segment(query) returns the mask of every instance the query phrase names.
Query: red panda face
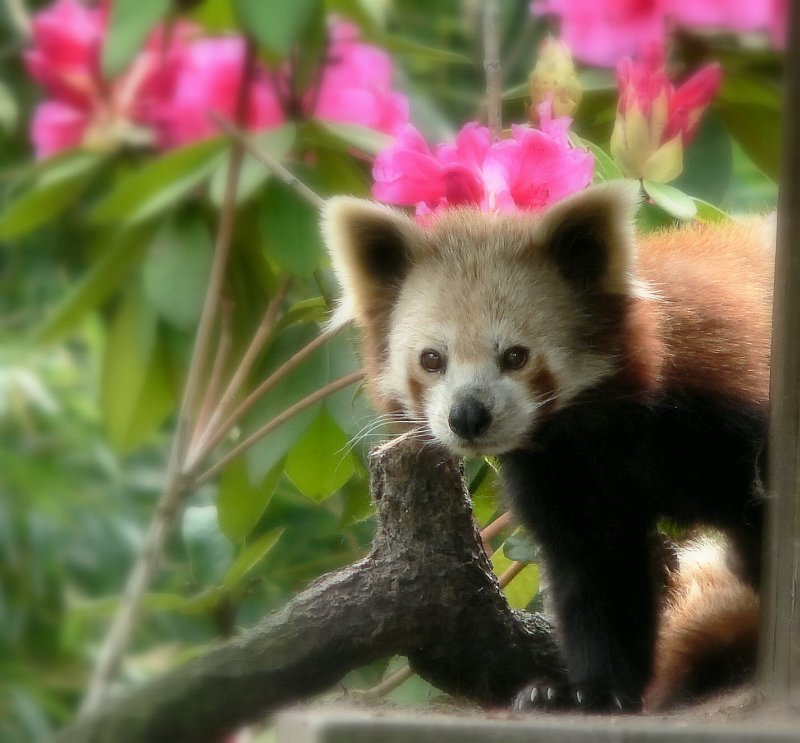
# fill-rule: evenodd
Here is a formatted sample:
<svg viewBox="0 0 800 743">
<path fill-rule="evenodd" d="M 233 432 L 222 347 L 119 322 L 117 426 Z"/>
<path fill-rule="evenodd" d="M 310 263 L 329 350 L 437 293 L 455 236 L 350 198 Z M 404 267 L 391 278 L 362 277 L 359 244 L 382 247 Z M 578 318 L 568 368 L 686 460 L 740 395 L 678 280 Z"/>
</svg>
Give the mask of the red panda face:
<svg viewBox="0 0 800 743">
<path fill-rule="evenodd" d="M 370 394 L 378 407 L 420 427 L 456 454 L 499 454 L 524 446 L 543 417 L 615 372 L 619 361 L 617 350 L 602 339 L 610 335 L 602 297 L 630 293 L 631 215 L 636 200 L 627 187 L 598 187 L 565 201 L 543 216 L 519 215 L 496 216 L 461 210 L 444 213 L 424 228 L 390 208 L 352 199 L 335 199 L 326 209 L 325 234 L 343 291 L 339 318 L 354 318 L 363 330 L 365 363 Z"/>
</svg>

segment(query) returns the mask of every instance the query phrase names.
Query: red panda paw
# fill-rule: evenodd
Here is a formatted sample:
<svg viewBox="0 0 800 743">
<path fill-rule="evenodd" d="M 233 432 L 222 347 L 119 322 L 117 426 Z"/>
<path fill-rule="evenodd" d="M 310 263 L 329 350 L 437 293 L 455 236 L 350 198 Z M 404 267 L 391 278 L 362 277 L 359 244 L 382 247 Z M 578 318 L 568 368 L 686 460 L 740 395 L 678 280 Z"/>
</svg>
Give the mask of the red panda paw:
<svg viewBox="0 0 800 743">
<path fill-rule="evenodd" d="M 544 711 L 544 712 L 561 711 L 624 713 L 635 713 L 641 711 L 641 699 L 635 699 L 597 683 L 582 683 L 574 684 L 562 682 L 550 682 L 546 680 L 538 680 L 526 686 L 515 696 L 512 706 L 514 711 L 521 712 Z"/>
</svg>

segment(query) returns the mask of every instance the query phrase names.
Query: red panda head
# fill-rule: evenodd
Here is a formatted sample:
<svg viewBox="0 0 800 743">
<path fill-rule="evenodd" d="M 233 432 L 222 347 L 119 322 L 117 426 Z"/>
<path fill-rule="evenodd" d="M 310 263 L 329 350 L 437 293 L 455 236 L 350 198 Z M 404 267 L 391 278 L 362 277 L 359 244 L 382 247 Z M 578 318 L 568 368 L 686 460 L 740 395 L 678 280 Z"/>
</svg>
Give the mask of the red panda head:
<svg viewBox="0 0 800 743">
<path fill-rule="evenodd" d="M 422 426 L 447 447 L 460 454 L 502 453 L 522 446 L 544 414 L 568 403 L 576 395 L 615 374 L 621 362 L 617 339 L 624 302 L 633 294 L 633 218 L 638 196 L 632 184 L 619 182 L 591 188 L 561 202 L 543 214 L 488 215 L 472 209 L 445 210 L 423 227 L 404 213 L 381 204 L 348 197 L 331 198 L 324 210 L 323 231 L 343 294 L 335 321 L 354 319 L 362 329 L 366 370 L 370 394 L 382 411 L 398 413 L 408 421 Z"/>
</svg>

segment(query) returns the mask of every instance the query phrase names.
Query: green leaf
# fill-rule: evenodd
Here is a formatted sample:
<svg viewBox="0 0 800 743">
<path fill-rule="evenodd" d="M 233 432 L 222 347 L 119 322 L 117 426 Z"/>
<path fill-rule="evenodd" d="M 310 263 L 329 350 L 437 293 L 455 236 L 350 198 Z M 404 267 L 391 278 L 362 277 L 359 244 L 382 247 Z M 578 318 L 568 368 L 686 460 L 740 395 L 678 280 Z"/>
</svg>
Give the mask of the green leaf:
<svg viewBox="0 0 800 743">
<path fill-rule="evenodd" d="M 538 551 L 535 543 L 528 533 L 521 530 L 517 530 L 507 538 L 503 545 L 504 554 L 511 560 L 525 562 L 529 564 L 537 564 L 539 561 Z"/>
<path fill-rule="evenodd" d="M 16 125 L 19 114 L 19 107 L 16 98 L 12 93 L 10 87 L 3 83 L 0 83 L 0 131 L 7 133 L 12 132 Z"/>
<path fill-rule="evenodd" d="M 296 127 L 292 122 L 279 127 L 251 136 L 251 140 L 256 147 L 270 155 L 279 162 L 283 160 L 290 151 L 296 141 Z M 270 171 L 248 154 L 243 159 L 237 190 L 236 204 L 241 204 L 248 200 L 271 176 Z M 219 207 L 223 204 L 228 171 L 228 163 L 227 159 L 219 164 L 210 181 L 209 194 L 212 203 Z"/>
<path fill-rule="evenodd" d="M 144 285 L 147 299 L 164 319 L 178 329 L 188 330 L 195 326 L 199 319 L 207 289 L 213 254 L 212 238 L 204 222 L 196 217 L 168 223 L 159 231 L 144 265 Z"/>
<path fill-rule="evenodd" d="M 52 168 L 44 168 L 41 175 L 31 187 L 15 200 L 5 207 L 0 219 L 0 239 L 7 239 L 27 233 L 56 217 L 61 213 L 81 195 L 84 186 L 104 159 L 101 155 L 89 154 L 81 152 L 54 159 Z"/>
<path fill-rule="evenodd" d="M 44 322 L 33 334 L 33 342 L 46 343 L 59 339 L 72 330 L 89 313 L 107 299 L 120 283 L 142 259 L 146 253 L 153 235 L 152 230 L 146 228 L 127 231 L 119 235 L 106 249 L 99 259 L 68 293 Z"/>
<path fill-rule="evenodd" d="M 528 81 L 523 81 L 506 89 L 502 94 L 502 98 L 505 100 L 513 100 L 526 98 L 530 98 L 530 85 Z"/>
<path fill-rule="evenodd" d="M 296 402 L 323 386 L 329 380 L 329 363 L 327 347 L 321 347 L 265 395 L 245 421 L 245 431 L 246 435 L 270 420 Z M 259 483 L 284 456 L 310 425 L 322 406 L 321 402 L 311 406 L 284 423 L 252 447 L 246 455 L 248 473 L 251 483 Z M 316 325 L 291 327 L 278 337 L 269 350 L 260 378 L 264 378 L 283 362 L 303 347 L 319 333 Z"/>
<path fill-rule="evenodd" d="M 208 32 L 212 34 L 219 34 L 238 29 L 238 23 L 231 0 L 203 0 L 200 5 L 192 9 L 189 15 L 191 19 L 199 24 Z"/>
<path fill-rule="evenodd" d="M 697 208 L 693 199 L 671 185 L 644 180 L 642 184 L 644 189 L 657 205 L 672 216 L 682 220 L 692 219 L 697 214 Z"/>
<path fill-rule="evenodd" d="M 245 458 L 237 458 L 225 469 L 221 477 L 217 506 L 220 528 L 232 543 L 239 543 L 248 536 L 260 519 L 271 499 L 278 481 L 283 471 L 283 460 L 277 463 L 257 486 L 253 486 L 248 476 Z"/>
<path fill-rule="evenodd" d="M 218 137 L 174 150 L 147 164 L 120 180 L 110 194 L 97 205 L 91 215 L 95 222 L 106 222 L 122 220 L 128 223 L 136 223 L 155 217 L 173 207 L 193 190 L 212 172 L 221 158 L 227 143 Z"/>
<path fill-rule="evenodd" d="M 716 109 L 723 123 L 754 164 L 775 181 L 779 179 L 780 169 L 781 118 L 772 107 L 742 103 L 730 103 L 722 100 L 717 102 Z"/>
<path fill-rule="evenodd" d="M 123 72 L 143 45 L 158 21 L 165 16 L 170 7 L 170 0 L 115 0 L 110 4 L 109 25 L 102 47 L 101 66 L 103 76 L 107 79 L 113 79 Z"/>
<path fill-rule="evenodd" d="M 417 59 L 439 64 L 450 64 L 474 66 L 473 62 L 469 57 L 454 51 L 436 46 L 427 46 L 403 36 L 388 34 L 383 34 L 373 39 L 376 43 L 394 54 L 413 57 Z"/>
<path fill-rule="evenodd" d="M 729 221 L 731 218 L 725 211 L 714 205 L 700 199 L 692 197 L 697 209 L 697 218 L 702 221 L 712 223 Z"/>
<path fill-rule="evenodd" d="M 376 417 L 361 388 L 356 384 L 332 395 L 325 400 L 324 406 L 338 426 L 351 438 L 362 432 L 367 425 L 371 425 Z M 328 343 L 330 379 L 334 380 L 358 370 L 361 366 L 354 348 L 353 340 L 345 330 Z M 386 427 L 380 427 L 376 433 L 387 436 Z"/>
<path fill-rule="evenodd" d="M 285 58 L 311 20 L 314 13 L 321 12 L 321 0 L 293 0 L 289 2 L 282 0 L 260 0 L 256 3 L 251 0 L 233 0 L 233 5 L 242 29 L 257 40 L 264 49 L 279 59 Z"/>
<path fill-rule="evenodd" d="M 166 357 L 157 341 L 155 317 L 143 301 L 139 292 L 133 290 L 124 300 L 113 319 L 108 331 L 102 369 L 100 396 L 100 406 L 111 443 L 123 454 L 132 451 L 152 434 L 172 410 L 173 400 L 166 371 Z"/>
<path fill-rule="evenodd" d="M 732 142 L 729 134 L 713 111 L 706 114 L 695 139 L 686 150 L 683 157 L 684 170 L 676 179 L 671 181 L 671 185 L 686 193 L 710 203 L 717 204 L 721 202 L 729 189 L 733 166 Z"/>
<path fill-rule="evenodd" d="M 319 231 L 317 210 L 311 206 L 293 190 L 276 179 L 272 179 L 262 195 L 262 208 L 260 214 L 260 229 L 268 253 L 282 269 L 295 276 L 310 276 L 318 266 L 323 253 Z"/>
<path fill-rule="evenodd" d="M 322 501 L 340 489 L 354 473 L 354 462 L 351 454 L 347 452 L 348 438 L 336 424 L 326 410 L 323 409 L 301 438 L 289 452 L 286 462 L 286 474 L 300 491 L 313 500 Z"/>
<path fill-rule="evenodd" d="M 353 147 L 369 155 L 375 155 L 392 143 L 393 138 L 386 134 L 361 125 L 318 119 L 314 120 L 327 139 L 339 147 Z"/>
<path fill-rule="evenodd" d="M 526 565 L 503 590 L 510 606 L 515 609 L 525 609 L 539 591 L 540 583 L 539 565 Z M 503 546 L 493 554 L 491 561 L 495 574 L 499 577 L 511 566 L 512 560 L 505 555 Z"/>
<path fill-rule="evenodd" d="M 284 528 L 276 528 L 260 536 L 245 548 L 226 572 L 222 579 L 222 586 L 228 589 L 232 589 L 238 584 L 262 561 L 275 545 L 283 534 Z"/>
</svg>

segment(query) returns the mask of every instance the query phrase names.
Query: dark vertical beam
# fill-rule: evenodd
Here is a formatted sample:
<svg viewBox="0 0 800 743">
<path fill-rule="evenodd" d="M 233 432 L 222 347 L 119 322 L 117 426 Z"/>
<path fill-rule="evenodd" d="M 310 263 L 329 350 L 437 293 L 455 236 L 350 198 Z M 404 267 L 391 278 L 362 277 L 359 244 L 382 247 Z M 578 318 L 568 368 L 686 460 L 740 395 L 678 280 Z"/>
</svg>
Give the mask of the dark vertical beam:
<svg viewBox="0 0 800 743">
<path fill-rule="evenodd" d="M 759 663 L 759 680 L 762 691 L 768 696 L 781 698 L 800 693 L 800 606 L 796 597 L 800 586 L 800 8 L 798 2 L 789 2 L 789 39 L 786 60 L 786 85 L 784 101 L 783 155 L 779 204 L 772 347 L 768 503 L 762 598 L 762 627 Z"/>
</svg>

